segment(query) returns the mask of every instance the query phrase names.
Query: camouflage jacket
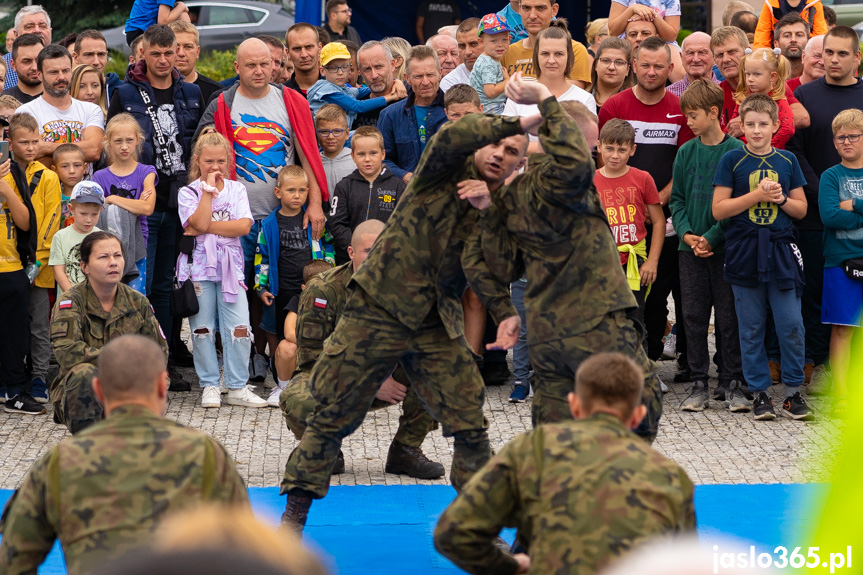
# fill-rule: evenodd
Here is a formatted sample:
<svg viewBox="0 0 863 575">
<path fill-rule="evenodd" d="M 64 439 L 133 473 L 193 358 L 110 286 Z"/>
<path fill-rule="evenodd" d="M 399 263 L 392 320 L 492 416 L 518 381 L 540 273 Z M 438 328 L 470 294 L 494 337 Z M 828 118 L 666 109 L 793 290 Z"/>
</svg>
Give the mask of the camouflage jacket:
<svg viewBox="0 0 863 575">
<path fill-rule="evenodd" d="M 695 530 L 694 486 L 684 471 L 625 428 L 617 418 L 606 414 L 596 414 L 590 418 L 540 426 L 515 438 L 475 474 L 442 515 L 435 530 L 435 544 L 438 550 L 463 569 L 472 573 L 515 573 L 516 561 L 496 547 L 493 542 L 502 527 L 518 527 L 518 539 L 528 550 L 531 560 L 530 574 L 593 574 L 644 539 L 661 534 Z"/>
<path fill-rule="evenodd" d="M 0 525 L 0 572 L 9 575 L 35 573 L 57 539 L 61 542 L 69 574 L 87 573 L 107 558 L 147 542 L 165 513 L 193 507 L 205 501 L 230 503 L 248 506 L 247 492 L 230 456 L 219 442 L 202 433 L 156 415 L 143 406 L 129 405 L 115 408 L 107 418 L 63 441 L 35 462 L 19 488 L 6 505 Z"/>
<path fill-rule="evenodd" d="M 113 338 L 127 334 L 140 334 L 160 344 L 167 357 L 168 347 L 164 336 L 147 298 L 124 284 L 119 284 L 114 306 L 110 312 L 105 312 L 88 280 L 67 290 L 56 300 L 51 323 L 51 338 L 54 352 L 60 367 L 59 375 L 52 384 L 52 392 L 72 368 L 83 363 L 95 363 L 102 348 Z M 52 401 L 56 400 L 52 393 Z"/>
<path fill-rule="evenodd" d="M 539 105 L 544 120 L 539 132 L 539 140 L 545 153 L 530 156 L 528 169 L 492 196 L 493 206 L 482 212 L 482 246 L 486 261 L 500 279 L 512 282 L 522 277 L 522 265 L 526 267 L 528 281 L 525 296 L 529 342 L 547 342 L 581 334 L 593 329 L 607 313 L 637 306 L 620 265 L 617 247 L 600 200 L 593 186 L 594 167 L 587 144 L 577 124 L 560 106 L 556 100 L 549 98 Z"/>
<path fill-rule="evenodd" d="M 472 156 L 476 150 L 503 138 L 523 133 L 518 119 L 472 114 L 441 128 L 429 143 L 414 175 L 363 266 L 354 274 L 353 281 L 390 314 L 409 329 L 417 329 L 435 305 L 450 338 L 460 337 L 464 332 L 461 298 L 467 283 L 462 261 L 466 242 L 479 238 L 479 213 L 457 195 L 457 183 L 466 179 L 480 179 Z M 482 260 L 471 263 L 471 286 L 498 322 L 517 314 L 510 301 L 508 286 L 492 275 Z"/>
<path fill-rule="evenodd" d="M 298 349 L 297 372 L 310 372 L 323 348 L 323 342 L 333 332 L 347 300 L 347 286 L 353 274 L 352 261 L 312 277 L 300 296 L 296 329 Z"/>
</svg>

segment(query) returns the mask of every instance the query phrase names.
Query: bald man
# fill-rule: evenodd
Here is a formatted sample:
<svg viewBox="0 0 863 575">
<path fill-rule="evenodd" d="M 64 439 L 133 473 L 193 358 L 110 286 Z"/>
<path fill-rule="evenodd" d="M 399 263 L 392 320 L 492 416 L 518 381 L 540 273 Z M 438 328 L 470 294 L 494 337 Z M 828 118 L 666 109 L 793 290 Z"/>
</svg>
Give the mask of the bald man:
<svg viewBox="0 0 863 575">
<path fill-rule="evenodd" d="M 311 390 L 310 381 L 311 370 L 323 349 L 323 343 L 332 332 L 341 315 L 347 300 L 349 283 L 353 274 L 365 261 L 373 245 L 384 228 L 382 221 L 372 219 L 360 223 L 354 230 L 348 250 L 350 262 L 316 276 L 305 287 L 300 298 L 297 323 L 298 365 L 289 384 L 281 394 L 279 402 L 289 428 L 299 441 L 306 430 L 306 421 L 319 403 Z M 423 406 L 402 369 L 398 367 L 393 375 L 387 378 L 377 393 L 370 409 L 375 411 L 401 402 L 404 410 L 399 418 L 399 426 L 389 450 L 385 468 L 387 473 L 403 474 L 420 479 L 435 479 L 444 475 L 444 467 L 439 463 L 431 461 L 422 453 L 421 446 L 427 434 L 437 428 L 437 424 Z M 337 474 L 344 472 L 346 466 L 341 450 L 332 473 Z M 319 401 L 326 403 L 328 398 L 322 396 Z"/>
<path fill-rule="evenodd" d="M 714 59 L 710 46 L 711 36 L 699 31 L 691 34 L 685 38 L 682 44 L 682 61 L 685 74 L 683 79 L 669 86 L 667 90 L 679 98 L 689 85 L 695 80 L 701 78 L 709 79 L 718 85 L 720 81 L 713 72 Z"/>
<path fill-rule="evenodd" d="M 108 558 L 116 556 L 149 540 L 162 519 L 168 514 L 209 502 L 249 507 L 247 492 L 232 459 L 223 446 L 205 434 L 164 418 L 167 402 L 168 379 L 165 353 L 154 341 L 138 335 L 124 335 L 109 342 L 98 355 L 98 376 L 93 379 L 93 391 L 103 405 L 106 418 L 60 443 L 35 462 L 8 504 L 0 524 L 0 573 L 35 573 L 57 539 L 61 541 L 69 575 L 90 572 Z"/>
<path fill-rule="evenodd" d="M 441 70 L 441 78 L 446 76 L 461 64 L 461 60 L 456 39 L 449 35 L 445 34 L 437 34 L 429 39 L 425 44 L 432 48 L 437 54 Z"/>
<path fill-rule="evenodd" d="M 245 261 L 245 282 L 248 287 L 254 286 L 254 257 L 263 220 L 281 205 L 273 193 L 281 169 L 288 164 L 301 164 L 309 180 L 308 201 L 303 225 L 311 225 L 315 239 L 321 236 L 325 221 L 322 204 L 328 200 L 328 186 L 318 147 L 314 125 L 307 101 L 297 92 L 271 82 L 272 56 L 267 44 L 256 38 L 244 40 L 238 47 L 234 66 L 240 80 L 209 103 L 195 134 L 195 141 L 204 128 L 214 125 L 216 130 L 229 140 L 236 155 L 235 172 L 230 175 L 246 187 L 254 222 L 249 234 L 241 238 Z M 276 316 L 274 306 L 264 307 L 251 288 L 247 293 L 256 348 L 251 379 L 262 382 L 268 373 L 265 351 L 268 340 L 265 334 L 276 334 Z M 276 344 L 273 340 L 270 350 L 274 354 Z M 259 145 L 266 140 L 267 146 Z"/>
</svg>

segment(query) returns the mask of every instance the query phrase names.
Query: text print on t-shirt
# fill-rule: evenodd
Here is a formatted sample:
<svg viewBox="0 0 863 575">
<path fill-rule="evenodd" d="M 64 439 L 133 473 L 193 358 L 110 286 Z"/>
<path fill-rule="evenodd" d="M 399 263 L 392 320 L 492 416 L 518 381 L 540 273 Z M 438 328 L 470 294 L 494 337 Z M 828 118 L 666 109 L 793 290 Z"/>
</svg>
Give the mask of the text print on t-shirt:
<svg viewBox="0 0 863 575">
<path fill-rule="evenodd" d="M 635 222 L 637 211 L 635 204 L 637 200 L 638 188 L 629 185 L 625 190 L 621 187 L 604 190 L 602 194 L 602 201 L 606 208 L 606 215 L 617 244 L 637 243 L 637 226 Z"/>
<path fill-rule="evenodd" d="M 678 146 L 678 137 L 681 127 L 679 124 L 667 123 L 643 122 L 635 120 L 628 120 L 635 130 L 635 143 L 639 145 L 642 144 L 665 144 L 674 146 Z"/>
<path fill-rule="evenodd" d="M 757 225 L 770 225 L 776 220 L 779 208 L 774 202 L 759 202 L 749 208 L 749 218 L 751 222 Z M 765 177 L 778 183 L 778 174 L 774 170 L 760 169 L 750 173 L 749 178 L 749 185 L 750 191 L 754 191 Z"/>
</svg>

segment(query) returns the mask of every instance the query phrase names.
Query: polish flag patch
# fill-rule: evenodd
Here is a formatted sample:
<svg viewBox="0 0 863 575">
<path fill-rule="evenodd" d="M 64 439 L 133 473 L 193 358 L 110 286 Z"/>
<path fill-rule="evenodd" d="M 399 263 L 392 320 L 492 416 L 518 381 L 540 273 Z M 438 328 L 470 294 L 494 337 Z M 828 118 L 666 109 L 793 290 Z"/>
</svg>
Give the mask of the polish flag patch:
<svg viewBox="0 0 863 575">
<path fill-rule="evenodd" d="M 59 310 L 71 309 L 72 305 L 72 301 L 70 300 L 63 300 L 65 301 L 61 301 L 58 305 Z"/>
<path fill-rule="evenodd" d="M 315 298 L 314 305 L 315 307 L 324 309 L 327 307 L 328 301 L 325 299 L 319 298 Z"/>
</svg>

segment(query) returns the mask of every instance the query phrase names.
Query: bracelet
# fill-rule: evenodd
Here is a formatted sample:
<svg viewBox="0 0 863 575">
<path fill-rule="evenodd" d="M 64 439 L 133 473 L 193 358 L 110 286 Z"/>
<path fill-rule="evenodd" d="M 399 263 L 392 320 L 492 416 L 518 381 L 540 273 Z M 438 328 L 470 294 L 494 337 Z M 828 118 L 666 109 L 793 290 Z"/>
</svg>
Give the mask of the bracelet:
<svg viewBox="0 0 863 575">
<path fill-rule="evenodd" d="M 778 207 L 781 207 L 787 204 L 789 198 L 787 197 L 789 196 L 785 196 L 783 201 L 782 202 L 777 204 Z"/>
</svg>

